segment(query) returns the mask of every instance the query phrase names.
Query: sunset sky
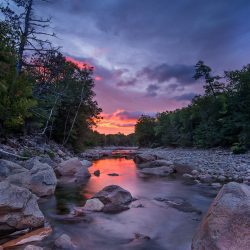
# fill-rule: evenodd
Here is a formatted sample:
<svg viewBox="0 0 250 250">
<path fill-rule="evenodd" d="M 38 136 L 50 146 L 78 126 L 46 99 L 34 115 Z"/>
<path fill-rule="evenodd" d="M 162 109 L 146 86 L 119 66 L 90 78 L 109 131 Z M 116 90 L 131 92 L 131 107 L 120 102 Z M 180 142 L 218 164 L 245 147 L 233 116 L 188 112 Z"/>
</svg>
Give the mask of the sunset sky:
<svg viewBox="0 0 250 250">
<path fill-rule="evenodd" d="M 106 134 L 121 132 L 127 134 L 132 132 L 137 118 L 142 114 L 154 115 L 156 112 L 175 109 L 187 105 L 195 94 L 202 93 L 202 83 L 193 81 L 194 65 L 199 60 L 203 60 L 207 64 L 214 68 L 216 73 L 241 67 L 249 62 L 250 28 L 250 0 L 212 0 L 208 1 L 194 0 L 178 0 L 174 1 L 162 0 L 71 0 L 54 0 L 49 4 L 38 6 L 39 12 L 52 17 L 54 29 L 58 37 L 54 42 L 62 46 L 62 50 L 68 59 L 78 63 L 85 63 L 94 67 L 96 84 L 95 88 L 96 99 L 103 110 L 103 119 L 98 127 L 98 131 Z"/>
</svg>

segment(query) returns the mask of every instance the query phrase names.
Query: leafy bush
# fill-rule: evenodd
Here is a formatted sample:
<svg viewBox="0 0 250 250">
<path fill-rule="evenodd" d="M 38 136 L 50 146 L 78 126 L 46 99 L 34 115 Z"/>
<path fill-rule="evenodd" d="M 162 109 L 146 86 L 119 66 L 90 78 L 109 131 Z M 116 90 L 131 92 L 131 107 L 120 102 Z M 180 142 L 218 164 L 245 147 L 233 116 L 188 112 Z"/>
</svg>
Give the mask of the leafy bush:
<svg viewBox="0 0 250 250">
<path fill-rule="evenodd" d="M 247 152 L 247 148 L 243 145 L 240 144 L 240 143 L 235 143 L 231 148 L 231 152 L 232 150 L 233 154 L 243 154 Z"/>
</svg>

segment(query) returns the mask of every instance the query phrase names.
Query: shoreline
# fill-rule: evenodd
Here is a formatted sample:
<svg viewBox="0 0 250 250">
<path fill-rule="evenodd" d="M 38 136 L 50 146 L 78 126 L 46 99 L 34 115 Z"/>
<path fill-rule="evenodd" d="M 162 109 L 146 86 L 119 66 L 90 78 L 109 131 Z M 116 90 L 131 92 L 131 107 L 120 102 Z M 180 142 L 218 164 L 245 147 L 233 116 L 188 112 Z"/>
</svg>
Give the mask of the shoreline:
<svg viewBox="0 0 250 250">
<path fill-rule="evenodd" d="M 159 159 L 170 161 L 180 169 L 183 168 L 182 174 L 187 174 L 192 175 L 192 177 L 206 183 L 219 182 L 225 183 L 235 181 L 233 182 L 244 183 L 250 185 L 250 153 L 234 155 L 229 150 L 219 149 L 192 149 L 174 148 L 176 149 L 168 148 L 158 148 L 154 149 L 146 148 L 141 148 L 136 151 L 137 156 L 141 154 L 148 155 L 152 155 Z"/>
</svg>

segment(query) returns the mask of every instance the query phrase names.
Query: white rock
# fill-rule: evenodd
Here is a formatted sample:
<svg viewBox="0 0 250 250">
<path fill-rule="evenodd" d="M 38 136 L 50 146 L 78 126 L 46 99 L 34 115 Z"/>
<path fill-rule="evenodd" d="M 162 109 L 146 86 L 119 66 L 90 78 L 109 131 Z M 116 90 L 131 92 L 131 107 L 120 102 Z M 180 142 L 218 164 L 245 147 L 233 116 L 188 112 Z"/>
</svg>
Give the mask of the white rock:
<svg viewBox="0 0 250 250">
<path fill-rule="evenodd" d="M 104 204 L 98 199 L 96 198 L 91 199 L 87 200 L 85 205 L 84 208 L 85 210 L 98 212 L 102 211 L 103 207 L 104 209 Z"/>
<path fill-rule="evenodd" d="M 62 234 L 61 236 L 56 239 L 55 244 L 58 248 L 63 249 L 75 249 L 76 247 L 69 236 L 66 234 Z"/>
</svg>

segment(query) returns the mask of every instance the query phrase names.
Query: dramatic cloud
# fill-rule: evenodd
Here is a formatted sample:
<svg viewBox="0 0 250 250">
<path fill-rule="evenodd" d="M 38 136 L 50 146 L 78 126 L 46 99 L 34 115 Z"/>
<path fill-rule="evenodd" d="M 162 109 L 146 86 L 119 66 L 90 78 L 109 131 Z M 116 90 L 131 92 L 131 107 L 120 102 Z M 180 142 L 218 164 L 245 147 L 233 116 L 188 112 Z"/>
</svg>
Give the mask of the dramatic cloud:
<svg viewBox="0 0 250 250">
<path fill-rule="evenodd" d="M 112 117 L 117 110 L 128 110 L 132 112 L 139 110 L 143 112 L 153 112 L 176 109 L 189 104 L 192 97 L 203 92 L 201 83 L 193 81 L 194 65 L 199 60 L 203 60 L 214 69 L 216 74 L 226 70 L 238 68 L 249 63 L 250 25 L 250 0 L 244 0 L 231 1 L 225 0 L 212 0 L 208 1 L 190 0 L 167 1 L 163 0 L 146 0 L 142 1 L 126 0 L 106 0 L 98 1 L 76 0 L 72 1 L 64 0 L 55 0 L 50 3 L 38 1 L 36 8 L 42 15 L 52 16 L 54 30 L 60 39 L 55 39 L 54 43 L 62 47 L 65 55 L 74 60 L 94 67 L 95 88 L 96 98 L 104 113 Z M 131 126 L 134 122 L 127 121 L 127 125 L 116 117 L 117 121 L 112 125 L 116 126 L 116 131 L 126 132 L 134 130 Z M 105 133 L 114 131 L 106 126 Z"/>
<path fill-rule="evenodd" d="M 127 80 L 128 81 L 122 80 L 117 83 L 117 86 L 123 87 L 124 86 L 135 86 L 135 85 L 137 81 L 134 77 L 133 79 Z"/>
<path fill-rule="evenodd" d="M 154 80 L 160 83 L 162 83 L 171 80 L 172 78 L 176 79 L 179 83 L 186 85 L 187 84 L 193 83 L 194 81 L 193 77 L 195 72 L 194 70 L 194 66 L 192 65 L 185 65 L 181 64 L 171 65 L 165 63 L 154 67 L 146 67 L 141 71 L 138 74 L 138 76 L 145 76 L 150 80 Z"/>
<path fill-rule="evenodd" d="M 151 97 L 153 97 L 157 95 L 157 89 L 158 91 L 160 87 L 155 84 L 151 84 L 147 87 L 146 92 L 147 90 L 146 96 Z"/>
</svg>

